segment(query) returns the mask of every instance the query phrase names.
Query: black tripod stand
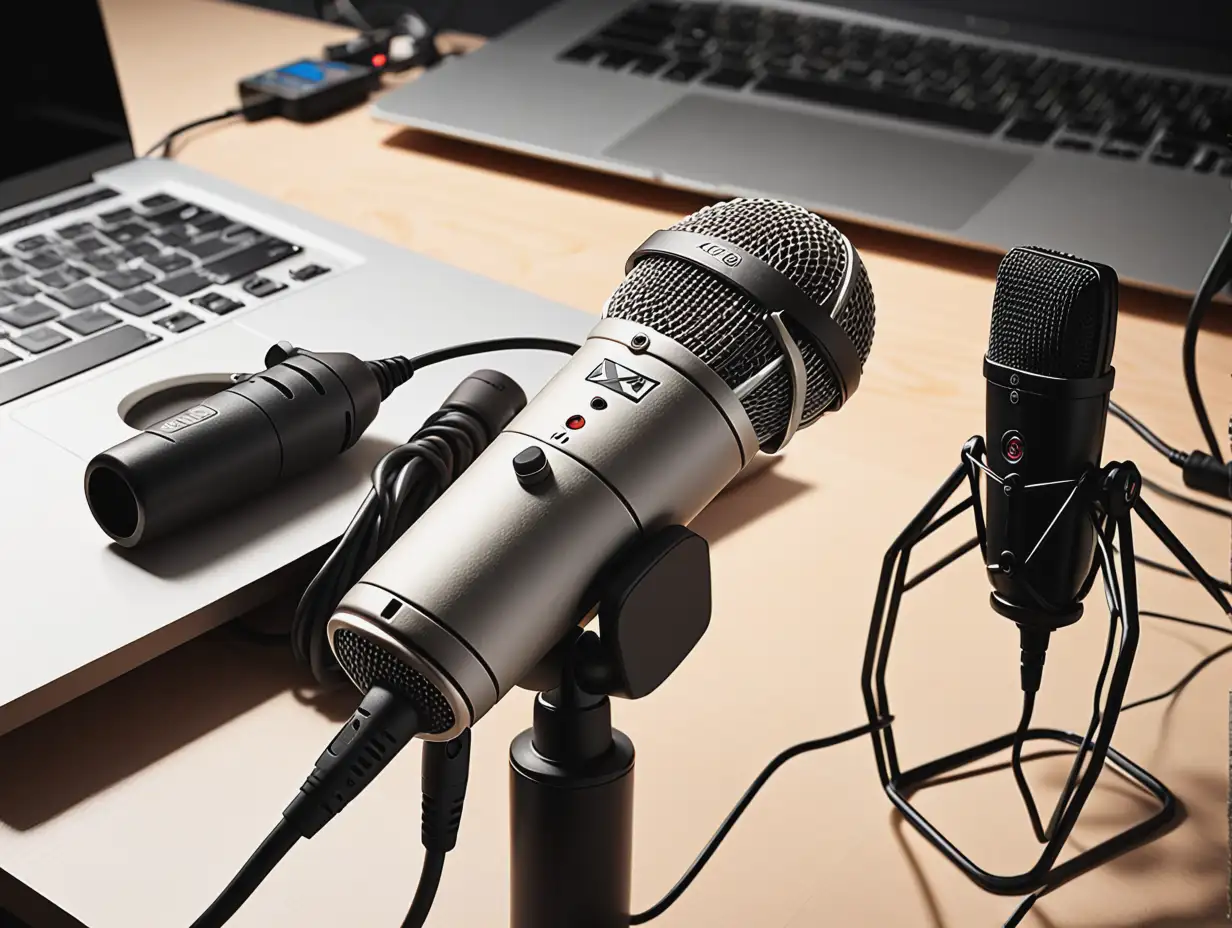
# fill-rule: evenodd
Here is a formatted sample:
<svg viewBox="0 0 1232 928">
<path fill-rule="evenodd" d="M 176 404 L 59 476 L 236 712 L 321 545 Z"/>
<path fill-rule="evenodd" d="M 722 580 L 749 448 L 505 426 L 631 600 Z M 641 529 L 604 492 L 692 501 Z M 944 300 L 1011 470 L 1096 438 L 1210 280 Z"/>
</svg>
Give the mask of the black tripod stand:
<svg viewBox="0 0 1232 928">
<path fill-rule="evenodd" d="M 665 681 L 701 638 L 709 624 L 711 601 L 708 547 L 703 538 L 680 526 L 672 526 L 639 543 L 606 569 L 596 585 L 602 636 L 576 628 L 522 686 L 540 691 L 535 701 L 533 727 L 519 735 L 511 744 L 511 928 L 629 928 L 631 884 L 634 745 L 624 734 L 612 728 L 610 695 L 634 700 L 649 694 Z"/>
<path fill-rule="evenodd" d="M 882 785 L 893 804 L 918 831 L 981 888 L 996 894 L 1029 896 L 1005 925 L 1016 926 L 1036 899 L 1093 868 L 1164 833 L 1174 821 L 1178 809 L 1175 797 L 1158 779 L 1110 746 L 1140 636 L 1131 514 L 1136 514 L 1229 616 L 1232 608 L 1213 580 L 1140 496 L 1141 478 L 1133 463 L 1111 463 L 1078 479 L 1063 506 L 1082 506 L 1094 528 L 1098 555 L 1082 594 L 1089 590 L 1097 570 L 1101 573 L 1110 616 L 1108 645 L 1095 690 L 1095 707 L 1088 730 L 1083 734 L 1027 726 L 1028 714 L 1019 730 L 905 771 L 900 766 L 891 724 L 873 733 L 876 761 Z M 1030 870 L 1014 875 L 997 875 L 980 868 L 914 807 L 908 797 L 930 780 L 1012 747 L 1018 773 L 1023 742 L 1051 741 L 1078 748 L 1052 819 L 1045 829 L 1029 806 L 1044 851 Z M 870 723 L 890 716 L 886 671 L 902 596 L 977 546 L 989 565 L 979 482 L 981 472 L 998 481 L 985 465 L 983 439 L 975 436 L 964 445 L 960 464 L 885 554 L 862 671 L 862 688 Z M 1059 865 L 1055 864 L 1106 762 L 1159 801 L 1159 812 Z M 908 579 L 909 554 L 917 544 L 968 508 L 974 510 L 977 538 Z M 1011 610 L 994 595 L 993 610 L 1046 633 L 1078 620 L 1082 611 L 1080 602 L 1065 610 Z M 969 484 L 970 496 L 945 511 L 941 510 L 964 481 Z M 1115 568 L 1113 542 L 1119 534 L 1120 577 Z M 1106 683 L 1108 694 L 1100 707 Z M 1016 488 L 1027 493 L 1032 486 Z"/>
</svg>

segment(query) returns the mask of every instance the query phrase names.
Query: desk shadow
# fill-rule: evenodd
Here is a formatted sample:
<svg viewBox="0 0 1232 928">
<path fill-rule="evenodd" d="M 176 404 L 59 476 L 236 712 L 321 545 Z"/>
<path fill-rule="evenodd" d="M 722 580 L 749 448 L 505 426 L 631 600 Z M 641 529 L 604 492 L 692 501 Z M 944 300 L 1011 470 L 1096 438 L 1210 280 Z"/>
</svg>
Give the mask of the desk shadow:
<svg viewBox="0 0 1232 928">
<path fill-rule="evenodd" d="M 757 458 L 691 522 L 689 528 L 712 544 L 729 534 L 785 505 L 812 488 L 809 484 L 775 473 L 782 459 L 777 457 L 762 456 Z"/>
<path fill-rule="evenodd" d="M 291 690 L 299 699 L 339 722 L 353 709 L 358 697 L 348 685 L 324 693 L 318 690 L 309 672 L 296 663 L 285 640 L 270 648 L 255 645 L 230 624 L 214 630 L 151 661 L 52 712 L 0 738 L 0 821 L 21 832 L 45 823 L 267 701 Z M 249 615 L 235 621 L 251 621 Z"/>
<path fill-rule="evenodd" d="M 241 557 L 244 551 L 284 525 L 290 516 L 303 514 L 325 505 L 363 484 L 365 477 L 380 458 L 396 446 L 395 442 L 365 435 L 346 453 L 319 470 L 295 478 L 257 499 L 221 513 L 201 525 L 143 548 L 128 549 L 112 544 L 109 551 L 149 573 L 166 580 L 183 580 L 224 557 Z"/>
<path fill-rule="evenodd" d="M 1191 776 L 1178 792 L 1178 816 L 1165 835 L 1186 823 L 1198 832 L 1182 847 L 1161 848 L 1157 842 L 1138 847 L 1101 865 L 1141 881 L 1169 872 L 1182 876 L 1195 890 L 1191 901 L 1179 909 L 1147 918 L 1109 919 L 1096 922 L 1084 921 L 1082 928 L 1211 928 L 1228 923 L 1227 839 L 1222 816 L 1192 817 L 1179 794 L 1188 795 L 1191 804 L 1222 809 L 1226 801 L 1226 784 L 1216 776 Z M 1111 773 L 1102 776 L 1097 789 L 1110 790 L 1136 801 L 1116 815 L 1084 813 L 1082 821 L 1105 826 L 1109 833 L 1128 827 L 1156 810 L 1152 799 Z M 942 917 L 939 901 L 906 837 L 909 824 L 896 809 L 889 818 L 898 846 L 918 888 L 932 928 L 963 928 Z M 920 790 L 977 776 L 1008 770 L 1009 762 L 996 762 L 933 781 Z M 1047 915 L 1051 894 L 1038 901 L 1022 924 L 1049 928 L 1060 928 L 1064 924 Z M 1024 756 L 1025 763 L 1072 752 L 1048 750 Z M 1065 776 L 1059 771 L 1048 778 L 1053 795 L 1060 790 Z M 1082 885 L 1083 875 L 1054 891 L 1060 895 Z M 1007 919 L 1020 900 L 1007 896 Z M 1067 846 L 1078 847 L 1072 839 Z"/>
<path fill-rule="evenodd" d="M 383 145 L 539 184 L 549 185 L 643 208 L 679 213 L 682 217 L 721 198 L 681 190 L 649 181 L 602 172 L 410 128 L 397 130 L 383 141 Z M 973 244 L 958 244 L 882 228 L 840 217 L 830 217 L 862 253 L 877 253 L 993 280 L 1003 252 Z M 1182 298 L 1123 284 L 1121 310 L 1175 323 L 1183 321 L 1186 303 Z M 1226 313 L 1214 313 L 1205 324 L 1213 330 L 1232 334 L 1232 320 Z"/>
</svg>

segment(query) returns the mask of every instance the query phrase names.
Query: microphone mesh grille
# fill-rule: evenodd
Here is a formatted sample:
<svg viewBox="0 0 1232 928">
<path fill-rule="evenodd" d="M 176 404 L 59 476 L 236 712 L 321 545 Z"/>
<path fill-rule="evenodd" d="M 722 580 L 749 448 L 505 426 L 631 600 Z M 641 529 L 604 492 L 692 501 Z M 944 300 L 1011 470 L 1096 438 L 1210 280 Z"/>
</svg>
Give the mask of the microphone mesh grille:
<svg viewBox="0 0 1232 928">
<path fill-rule="evenodd" d="M 763 318 L 767 309 L 710 273 L 672 257 L 652 256 L 641 259 L 616 289 L 607 306 L 606 315 L 643 324 L 684 345 L 721 376 L 730 387 L 737 387 L 782 354 Z M 819 304 L 840 286 L 847 268 L 843 236 L 827 221 L 799 206 L 771 199 L 738 199 L 709 206 L 676 223 L 670 229 L 712 235 L 740 247 L 776 268 Z M 804 328 L 788 321 L 789 332 L 800 347 L 809 379 L 802 425 L 812 424 L 839 397 L 838 379 Z M 784 365 L 743 401 L 760 442 L 784 431 L 790 412 L 790 378 Z M 834 318 L 854 342 L 862 363 L 867 360 L 874 333 L 874 304 L 871 286 L 861 263 L 847 303 Z"/>
<path fill-rule="evenodd" d="M 418 712 L 423 733 L 433 735 L 445 732 L 453 727 L 455 719 L 452 709 L 443 694 L 424 676 L 389 652 L 349 629 L 341 628 L 335 631 L 333 645 L 339 663 L 360 690 L 366 692 L 374 683 L 379 683 L 406 697 Z"/>
<path fill-rule="evenodd" d="M 1102 362 L 1097 356 L 1101 332 L 1103 305 L 1098 276 L 1091 268 L 1055 258 L 1071 256 L 1055 252 L 1041 254 L 1017 247 L 1009 252 L 999 266 L 992 313 L 988 357 L 991 361 L 1027 372 L 1046 376 L 1078 378 L 1100 376 L 1105 371 L 1096 369 Z"/>
</svg>

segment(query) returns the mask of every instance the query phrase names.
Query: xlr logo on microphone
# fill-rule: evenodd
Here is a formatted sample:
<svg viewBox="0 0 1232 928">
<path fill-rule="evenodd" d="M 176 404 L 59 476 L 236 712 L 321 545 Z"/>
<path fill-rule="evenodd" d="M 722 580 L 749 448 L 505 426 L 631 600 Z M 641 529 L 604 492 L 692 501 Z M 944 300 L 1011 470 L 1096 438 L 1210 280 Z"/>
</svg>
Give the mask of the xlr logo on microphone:
<svg viewBox="0 0 1232 928">
<path fill-rule="evenodd" d="M 707 242 L 697 246 L 705 253 L 720 260 L 723 264 L 729 267 L 736 267 L 742 262 L 742 258 L 727 247 L 713 242 Z"/>
<path fill-rule="evenodd" d="M 586 378 L 587 382 L 598 384 L 635 402 L 639 402 L 660 383 L 609 359 L 604 359 Z"/>
</svg>

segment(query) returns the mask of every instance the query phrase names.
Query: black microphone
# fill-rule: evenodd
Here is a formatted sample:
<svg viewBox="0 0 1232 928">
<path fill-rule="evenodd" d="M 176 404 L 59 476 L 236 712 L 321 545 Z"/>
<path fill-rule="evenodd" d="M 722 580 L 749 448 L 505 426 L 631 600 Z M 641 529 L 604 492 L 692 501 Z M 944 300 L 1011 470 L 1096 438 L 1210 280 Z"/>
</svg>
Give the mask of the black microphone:
<svg viewBox="0 0 1232 928">
<path fill-rule="evenodd" d="M 1111 362 L 1115 338 L 1118 282 L 1115 272 L 1108 266 L 1035 247 L 1015 247 L 999 265 L 984 372 L 986 379 L 987 502 L 986 535 L 992 608 L 1017 622 L 1024 632 L 1024 688 L 1037 689 L 1049 632 L 1077 621 L 1095 575 L 1095 536 L 1083 483 L 1094 478 L 1100 462 L 1114 373 Z M 1026 670 L 1027 650 L 1038 651 L 1038 668 Z"/>
</svg>

